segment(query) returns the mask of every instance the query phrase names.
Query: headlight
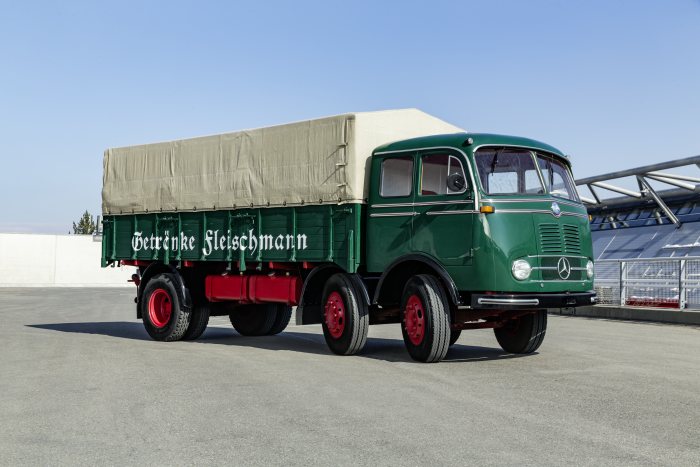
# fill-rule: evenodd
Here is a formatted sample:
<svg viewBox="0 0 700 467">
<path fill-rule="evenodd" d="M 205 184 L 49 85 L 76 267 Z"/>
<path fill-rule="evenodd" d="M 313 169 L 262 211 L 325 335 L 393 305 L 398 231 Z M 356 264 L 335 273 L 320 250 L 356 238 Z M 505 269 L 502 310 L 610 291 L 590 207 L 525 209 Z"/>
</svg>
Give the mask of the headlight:
<svg viewBox="0 0 700 467">
<path fill-rule="evenodd" d="M 587 261 L 586 267 L 587 275 L 589 279 L 592 279 L 594 275 L 594 265 L 593 261 L 589 260 Z"/>
<path fill-rule="evenodd" d="M 532 268 L 526 260 L 520 259 L 513 262 L 512 269 L 512 273 L 514 277 L 518 280 L 523 280 L 528 279 L 531 273 Z"/>
</svg>

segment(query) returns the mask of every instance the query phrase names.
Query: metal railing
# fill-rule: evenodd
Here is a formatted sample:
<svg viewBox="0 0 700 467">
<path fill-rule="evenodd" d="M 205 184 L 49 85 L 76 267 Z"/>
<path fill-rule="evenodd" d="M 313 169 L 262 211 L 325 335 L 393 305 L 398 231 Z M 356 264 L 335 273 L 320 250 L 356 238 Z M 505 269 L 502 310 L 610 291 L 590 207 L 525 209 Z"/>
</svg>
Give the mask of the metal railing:
<svg viewBox="0 0 700 467">
<path fill-rule="evenodd" d="M 677 309 L 700 309 L 700 257 L 686 257 L 684 258 L 654 258 L 598 260 L 595 264 L 594 286 L 598 296 L 597 304 L 605 305 L 636 306 L 659 307 Z"/>
</svg>

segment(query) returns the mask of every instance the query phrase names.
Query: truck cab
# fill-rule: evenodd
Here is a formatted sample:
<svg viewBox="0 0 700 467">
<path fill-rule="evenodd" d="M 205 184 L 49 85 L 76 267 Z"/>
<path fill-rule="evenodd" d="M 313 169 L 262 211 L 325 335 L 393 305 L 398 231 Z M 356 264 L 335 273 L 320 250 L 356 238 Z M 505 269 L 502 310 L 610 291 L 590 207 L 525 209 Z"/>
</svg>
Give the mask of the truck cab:
<svg viewBox="0 0 700 467">
<path fill-rule="evenodd" d="M 534 329 L 546 326 L 546 309 L 594 304 L 592 247 L 587 213 L 576 191 L 568 158 L 554 147 L 529 139 L 498 135 L 465 133 L 418 138 L 385 145 L 374 151 L 371 163 L 370 195 L 367 210 L 367 271 L 381 274 L 375 301 L 380 307 L 406 307 L 402 287 L 414 275 L 427 272 L 439 278 L 450 302 L 452 333 L 473 327 L 495 327 L 497 331 L 521 318 L 542 321 Z"/>
</svg>

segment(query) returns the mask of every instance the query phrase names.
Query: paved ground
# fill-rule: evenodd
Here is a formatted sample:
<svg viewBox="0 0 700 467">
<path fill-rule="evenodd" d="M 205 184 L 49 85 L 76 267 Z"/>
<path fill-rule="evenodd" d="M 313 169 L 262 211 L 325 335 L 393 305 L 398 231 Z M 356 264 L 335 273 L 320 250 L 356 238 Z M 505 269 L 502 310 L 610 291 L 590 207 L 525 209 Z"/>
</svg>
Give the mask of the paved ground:
<svg viewBox="0 0 700 467">
<path fill-rule="evenodd" d="M 0 465 L 135 464 L 333 465 L 338 464 L 445 465 L 700 465 L 700 328 L 551 316 L 547 336 L 539 354 L 519 358 L 501 353 L 490 330 L 466 332 L 442 364 L 414 364 L 406 355 L 397 325 L 370 327 L 370 343 L 362 356 L 338 357 L 327 352 L 319 326 L 291 327 L 278 337 L 246 338 L 238 335 L 219 317 L 198 342 L 159 343 L 151 341 L 133 315 L 132 290 L 46 289 L 0 290 Z"/>
</svg>

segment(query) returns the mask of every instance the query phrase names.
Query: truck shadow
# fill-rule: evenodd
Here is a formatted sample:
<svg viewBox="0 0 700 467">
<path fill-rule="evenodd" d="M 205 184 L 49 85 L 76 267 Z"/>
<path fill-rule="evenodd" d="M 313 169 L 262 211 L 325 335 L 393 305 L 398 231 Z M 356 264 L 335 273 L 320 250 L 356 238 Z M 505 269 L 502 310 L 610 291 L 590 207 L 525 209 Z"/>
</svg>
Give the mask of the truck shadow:
<svg viewBox="0 0 700 467">
<path fill-rule="evenodd" d="M 68 333 L 89 334 L 102 335 L 119 338 L 139 340 L 152 340 L 141 323 L 129 322 L 123 322 L 96 322 L 62 323 L 36 324 L 26 325 L 26 327 L 64 332 Z"/>
<path fill-rule="evenodd" d="M 329 350 L 321 333 L 286 331 L 275 336 L 248 337 L 239 335 L 234 330 L 210 326 L 198 340 L 189 342 L 182 341 L 165 345 L 185 345 L 210 344 L 248 347 L 276 351 L 288 351 L 322 355 L 333 355 Z M 101 335 L 125 339 L 152 341 L 140 322 L 117 322 L 52 323 L 25 325 L 31 328 L 71 333 Z M 499 348 L 494 348 L 456 344 L 449 349 L 443 363 L 466 363 L 519 358 L 524 356 L 505 353 Z M 370 337 L 363 351 L 356 356 L 392 362 L 414 362 L 407 353 L 402 340 Z"/>
</svg>

